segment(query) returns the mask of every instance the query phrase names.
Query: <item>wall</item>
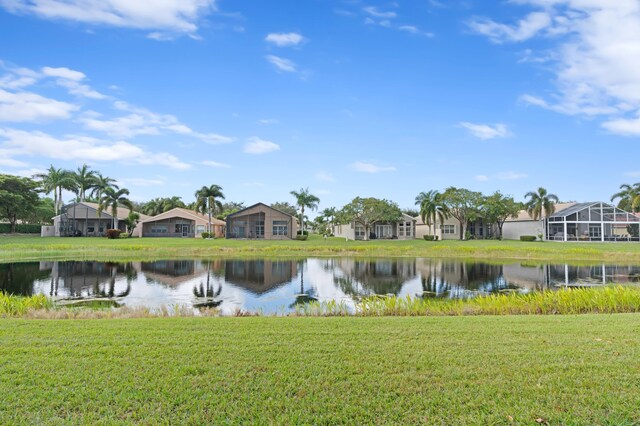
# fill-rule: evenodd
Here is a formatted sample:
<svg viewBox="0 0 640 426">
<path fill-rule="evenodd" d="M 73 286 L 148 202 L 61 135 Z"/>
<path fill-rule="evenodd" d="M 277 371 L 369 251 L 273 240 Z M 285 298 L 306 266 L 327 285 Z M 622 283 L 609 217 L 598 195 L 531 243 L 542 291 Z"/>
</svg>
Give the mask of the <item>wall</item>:
<svg viewBox="0 0 640 426">
<path fill-rule="evenodd" d="M 526 235 L 537 236 L 539 232 L 541 232 L 543 227 L 540 221 L 535 221 L 529 220 L 527 221 L 508 221 L 504 223 L 503 228 L 503 239 L 512 240 L 519 240 L 521 236 Z"/>
</svg>

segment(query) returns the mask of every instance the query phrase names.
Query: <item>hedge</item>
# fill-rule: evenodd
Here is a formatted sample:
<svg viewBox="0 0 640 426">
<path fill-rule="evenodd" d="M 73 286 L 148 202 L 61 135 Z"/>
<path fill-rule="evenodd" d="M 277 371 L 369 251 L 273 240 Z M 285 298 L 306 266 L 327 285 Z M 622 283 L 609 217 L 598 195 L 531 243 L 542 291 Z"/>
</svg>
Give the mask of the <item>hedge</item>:
<svg viewBox="0 0 640 426">
<path fill-rule="evenodd" d="M 537 240 L 537 237 L 535 236 L 527 235 L 524 235 L 520 236 L 520 241 L 532 242 Z"/>
<path fill-rule="evenodd" d="M 41 225 L 33 224 L 16 224 L 16 233 L 33 234 L 41 234 Z M 0 223 L 0 234 L 4 234 L 11 233 L 11 225 L 8 223 Z"/>
</svg>

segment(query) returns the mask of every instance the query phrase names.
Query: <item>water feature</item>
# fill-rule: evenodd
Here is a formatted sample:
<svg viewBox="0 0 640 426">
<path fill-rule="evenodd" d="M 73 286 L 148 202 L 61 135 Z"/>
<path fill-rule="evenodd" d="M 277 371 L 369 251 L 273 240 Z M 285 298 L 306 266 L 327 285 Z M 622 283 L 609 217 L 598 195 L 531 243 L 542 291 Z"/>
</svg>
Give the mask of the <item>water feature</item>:
<svg viewBox="0 0 640 426">
<path fill-rule="evenodd" d="M 298 305 L 314 300 L 342 302 L 349 306 L 362 297 L 374 295 L 388 295 L 424 297 L 460 298 L 505 291 L 525 292 L 555 289 L 565 286 L 592 286 L 615 282 L 619 283 L 640 282 L 640 265 L 577 265 L 519 262 L 493 263 L 444 259 L 396 259 L 310 258 L 303 260 L 263 259 L 257 260 L 228 260 L 224 259 L 168 260 L 149 262 L 121 262 L 50 261 L 0 264 L 0 291 L 22 295 L 45 294 L 63 303 L 98 300 L 112 303 L 116 306 L 143 306 L 154 310 L 163 306 L 216 307 L 227 315 L 238 311 L 261 312 L 266 314 L 291 312 Z"/>
</svg>

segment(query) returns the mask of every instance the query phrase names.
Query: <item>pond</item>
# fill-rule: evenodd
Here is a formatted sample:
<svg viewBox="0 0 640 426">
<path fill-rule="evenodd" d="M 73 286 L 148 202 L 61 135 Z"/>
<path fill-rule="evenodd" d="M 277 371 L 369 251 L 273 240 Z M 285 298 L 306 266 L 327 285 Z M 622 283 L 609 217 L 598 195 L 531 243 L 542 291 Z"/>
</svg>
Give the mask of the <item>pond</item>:
<svg viewBox="0 0 640 426">
<path fill-rule="evenodd" d="M 614 282 L 619 283 L 640 282 L 640 265 L 600 265 L 580 266 L 560 264 L 513 262 L 497 263 L 443 259 L 396 259 L 310 258 L 303 260 L 263 259 L 259 260 L 168 260 L 148 262 L 122 262 L 50 261 L 0 264 L 0 291 L 21 295 L 45 294 L 63 303 L 102 300 L 112 302 L 117 306 L 144 307 L 155 309 L 179 305 L 194 308 L 215 307 L 225 314 L 232 314 L 238 311 L 274 314 L 292 312 L 298 305 L 314 301 L 337 301 L 351 306 L 362 297 L 374 295 L 388 295 L 445 298 L 467 298 L 490 293 L 507 291 L 528 292 L 559 288 L 565 286 L 593 286 Z"/>
</svg>

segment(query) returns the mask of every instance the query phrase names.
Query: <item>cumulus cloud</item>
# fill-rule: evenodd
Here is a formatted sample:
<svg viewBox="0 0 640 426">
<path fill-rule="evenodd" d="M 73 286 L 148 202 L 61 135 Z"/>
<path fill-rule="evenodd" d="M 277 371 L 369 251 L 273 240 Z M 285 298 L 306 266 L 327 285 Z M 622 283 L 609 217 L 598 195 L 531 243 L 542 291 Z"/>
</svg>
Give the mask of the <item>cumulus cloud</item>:
<svg viewBox="0 0 640 426">
<path fill-rule="evenodd" d="M 477 138 L 484 140 L 488 140 L 496 138 L 502 138 L 507 137 L 511 135 L 506 125 L 502 124 L 488 125 L 490 124 L 479 124 L 467 122 L 460 122 L 459 126 L 464 128 L 468 130 L 470 134 Z"/>
<path fill-rule="evenodd" d="M 540 33 L 541 30 L 546 29 L 552 24 L 552 20 L 549 14 L 545 12 L 533 12 L 520 20 L 514 25 L 510 25 L 499 23 L 490 19 L 477 18 L 469 22 L 469 27 L 476 32 L 488 36 L 494 43 L 513 42 L 527 40 Z"/>
<path fill-rule="evenodd" d="M 280 146 L 273 142 L 256 137 L 250 137 L 244 147 L 244 152 L 248 154 L 263 154 L 272 152 L 280 150 Z"/>
<path fill-rule="evenodd" d="M 267 35 L 265 39 L 266 41 L 279 47 L 298 46 L 306 40 L 301 34 L 293 32 L 288 33 L 271 33 Z"/>
<path fill-rule="evenodd" d="M 363 8 L 363 11 L 369 15 L 374 17 L 376 18 L 393 19 L 397 17 L 397 13 L 392 11 L 382 11 L 377 8 L 377 7 L 372 6 L 368 6 Z"/>
<path fill-rule="evenodd" d="M 484 175 L 477 175 L 473 178 L 476 180 L 482 182 L 491 180 L 490 179 L 488 176 Z"/>
<path fill-rule="evenodd" d="M 72 112 L 78 109 L 76 105 L 44 97 L 35 93 L 29 92 L 10 92 L 0 88 L 0 122 L 38 122 L 62 119 L 66 119 L 70 117 Z"/>
<path fill-rule="evenodd" d="M 86 76 L 84 73 L 77 71 L 64 67 L 55 68 L 51 67 L 43 67 L 42 72 L 45 76 L 62 78 L 63 79 L 75 81 L 80 81 L 86 78 Z"/>
<path fill-rule="evenodd" d="M 265 57 L 278 71 L 285 72 L 296 73 L 298 70 L 297 65 L 291 60 L 274 55 L 268 55 Z"/>
<path fill-rule="evenodd" d="M 209 167 L 218 168 L 231 168 L 231 166 L 227 164 L 219 162 L 208 160 L 204 160 L 206 161 L 202 161 L 201 164 Z"/>
<path fill-rule="evenodd" d="M 397 169 L 392 166 L 385 166 L 377 164 L 373 162 L 359 161 L 355 161 L 357 162 L 352 163 L 350 167 L 354 170 L 359 172 L 370 173 L 375 173 L 395 171 Z"/>
<path fill-rule="evenodd" d="M 330 182 L 336 181 L 334 177 L 331 173 L 323 171 L 319 171 L 321 172 L 317 172 L 315 176 L 317 180 L 321 181 Z"/>
<path fill-rule="evenodd" d="M 514 180 L 523 179 L 528 177 L 528 175 L 524 173 L 511 171 L 506 171 L 508 172 L 503 172 L 495 174 L 490 176 L 488 175 L 477 175 L 473 178 L 477 181 L 484 182 L 494 179 L 503 180 Z"/>
</svg>

